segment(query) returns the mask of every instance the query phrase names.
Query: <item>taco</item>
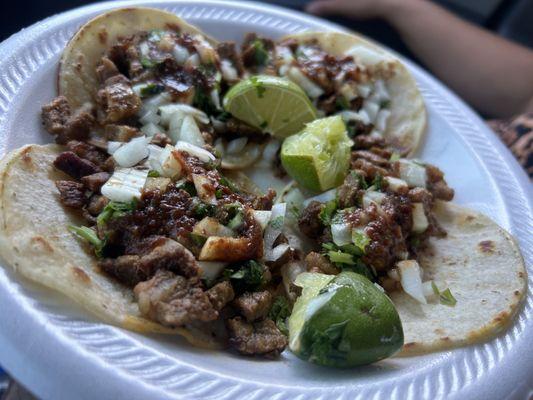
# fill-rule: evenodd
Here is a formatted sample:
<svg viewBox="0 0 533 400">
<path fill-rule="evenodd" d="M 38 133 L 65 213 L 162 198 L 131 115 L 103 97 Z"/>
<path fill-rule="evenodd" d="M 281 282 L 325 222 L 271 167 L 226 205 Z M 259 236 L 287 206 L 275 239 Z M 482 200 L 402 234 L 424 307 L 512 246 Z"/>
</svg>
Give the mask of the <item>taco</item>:
<svg viewBox="0 0 533 400">
<path fill-rule="evenodd" d="M 87 22 L 67 45 L 59 70 L 59 96 L 41 109 L 45 129 L 54 136 L 57 145 L 29 145 L 7 154 L 0 167 L 0 251 L 5 260 L 25 277 L 61 292 L 105 321 L 131 330 L 183 335 L 191 344 L 206 347 L 228 346 L 245 355 L 278 356 L 288 345 L 287 317 L 301 292 L 296 275 L 304 271 L 333 277 L 348 269 L 352 286 L 361 285 L 385 307 L 395 324 L 382 323 L 394 331 L 394 345 L 379 353 L 381 357 L 393 354 L 403 344 L 402 321 L 407 353 L 430 351 L 485 339 L 510 322 L 525 294 L 525 268 L 513 239 L 484 216 L 450 205 L 454 194 L 437 167 L 401 156 L 412 153 L 421 139 L 425 124 L 425 107 L 411 77 L 394 57 L 357 37 L 337 34 L 304 34 L 273 41 L 253 35 L 247 35 L 239 52 L 234 43 L 215 41 L 170 13 L 151 9 L 135 8 L 112 11 Z M 236 118 L 224 109 L 224 97 L 238 82 L 252 85 L 258 101 L 268 98 L 257 74 L 287 77 L 299 85 L 295 90 L 298 100 L 307 94 L 322 117 L 314 151 L 343 146 L 339 186 L 315 196 L 289 178 L 280 138 L 272 138 L 268 130 Z M 346 350 L 341 322 L 318 336 L 322 350 Z M 330 121 L 335 121 L 341 141 L 323 143 Z M 387 292 L 397 308 L 387 306 L 390 300 L 372 282 Z M 335 150 L 321 158 L 335 163 Z M 299 134 L 295 133 L 284 141 L 297 142 Z M 475 303 L 483 313 L 471 315 Z M 334 87 L 325 82 L 337 76 Z"/>
</svg>

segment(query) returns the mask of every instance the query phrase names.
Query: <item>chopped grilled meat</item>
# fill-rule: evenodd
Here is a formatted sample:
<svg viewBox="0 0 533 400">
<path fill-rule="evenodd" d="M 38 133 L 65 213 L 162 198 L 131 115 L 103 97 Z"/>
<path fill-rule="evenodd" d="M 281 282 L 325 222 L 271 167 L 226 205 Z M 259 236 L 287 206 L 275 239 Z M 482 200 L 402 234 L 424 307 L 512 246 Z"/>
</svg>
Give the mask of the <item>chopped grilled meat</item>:
<svg viewBox="0 0 533 400">
<path fill-rule="evenodd" d="M 373 164 L 373 163 L 357 156 L 353 154 L 357 152 L 352 152 L 351 169 L 356 169 L 360 170 L 364 173 L 364 177 L 371 181 L 375 179 L 378 175 L 383 177 L 384 176 L 390 176 L 395 175 L 387 169 Z"/>
<path fill-rule="evenodd" d="M 81 182 L 90 190 L 93 192 L 99 192 L 102 186 L 106 183 L 110 176 L 110 174 L 106 172 L 99 172 L 94 174 L 85 176 L 81 178 Z"/>
<path fill-rule="evenodd" d="M 234 299 L 235 294 L 232 286 L 229 281 L 223 281 L 215 285 L 206 292 L 209 299 L 215 310 L 220 311 L 227 304 Z"/>
<path fill-rule="evenodd" d="M 77 182 L 64 180 L 60 180 L 55 182 L 56 186 L 59 191 L 61 203 L 67 207 L 80 209 L 87 203 L 87 198 L 85 194 L 85 190 L 84 185 Z"/>
<path fill-rule="evenodd" d="M 384 138 L 375 136 L 363 135 L 357 135 L 352 138 L 354 142 L 353 149 L 370 149 L 373 147 L 382 148 L 386 146 Z"/>
<path fill-rule="evenodd" d="M 60 170 L 66 173 L 72 177 L 78 180 L 85 176 L 94 174 L 101 171 L 95 164 L 88 160 L 81 158 L 73 152 L 67 151 L 59 154 L 54 162 L 54 166 Z"/>
<path fill-rule="evenodd" d="M 157 237 L 155 238 L 149 238 L 137 243 L 138 247 L 136 250 L 143 253 L 139 254 L 131 254 L 120 256 L 116 258 L 106 258 L 100 262 L 100 266 L 103 270 L 116 278 L 124 284 L 132 286 L 142 281 L 149 279 L 158 270 L 163 269 L 175 272 L 186 277 L 192 277 L 197 275 L 199 271 L 199 266 L 193 254 L 182 245 L 175 241 L 164 237 Z"/>
<path fill-rule="evenodd" d="M 93 216 L 97 216 L 102 212 L 104 208 L 109 202 L 109 200 L 105 197 L 97 194 L 90 197 L 89 202 L 86 208 L 89 214 Z"/>
<path fill-rule="evenodd" d="M 89 104 L 83 106 L 76 110 L 73 115 L 67 100 L 64 96 L 59 96 L 49 103 L 42 107 L 42 119 L 46 130 L 50 133 L 56 136 L 56 143 L 64 144 L 73 139 L 83 139 L 87 137 L 95 122 L 92 113 L 92 106 Z"/>
<path fill-rule="evenodd" d="M 454 196 L 454 190 L 450 188 L 444 180 L 444 175 L 442 171 L 438 168 L 430 164 L 426 164 L 425 167 L 426 167 L 428 186 L 429 190 L 433 193 L 434 197 L 446 201 L 451 201 Z"/>
<path fill-rule="evenodd" d="M 182 326 L 189 323 L 197 321 L 205 322 L 217 319 L 219 315 L 211 303 L 206 292 L 202 289 L 200 281 L 197 277 L 188 279 L 165 270 L 158 270 L 150 280 L 138 283 L 133 290 L 138 303 L 141 314 L 150 319 L 158 322 L 165 326 L 173 327 Z"/>
<path fill-rule="evenodd" d="M 365 150 L 357 150 L 352 152 L 352 158 L 363 159 L 377 166 L 388 169 L 390 166 L 389 160 L 384 158 L 377 154 L 371 151 Z"/>
<path fill-rule="evenodd" d="M 287 337 L 283 335 L 276 325 L 272 320 L 268 319 L 258 322 L 252 324 L 247 322 L 242 317 L 236 317 L 226 321 L 230 338 L 230 344 L 238 351 L 242 354 L 249 355 L 261 355 L 269 357 L 277 357 L 284 350 L 288 343 Z"/>
<path fill-rule="evenodd" d="M 256 210 L 271 210 L 273 203 L 274 200 L 276 196 L 276 191 L 270 188 L 269 187 L 266 194 L 261 196 L 256 197 L 252 202 L 252 208 Z"/>
<path fill-rule="evenodd" d="M 133 138 L 137 137 L 142 136 L 142 132 L 139 129 L 126 125 L 106 124 L 104 133 L 106 138 L 111 141 L 128 142 Z"/>
<path fill-rule="evenodd" d="M 298 221 L 298 225 L 302 233 L 311 238 L 316 238 L 320 236 L 324 227 L 320 218 L 320 214 L 323 208 L 323 204 L 317 201 L 311 201 L 307 206 L 302 212 L 300 216 Z"/>
<path fill-rule="evenodd" d="M 101 167 L 106 160 L 108 156 L 105 152 L 94 146 L 85 142 L 74 140 L 67 142 L 67 148 L 78 156 L 91 162 L 97 166 Z"/>
<path fill-rule="evenodd" d="M 268 135 L 262 132 L 261 130 L 251 126 L 244 122 L 232 117 L 230 117 L 226 122 L 219 126 L 214 126 L 217 134 L 230 139 L 236 137 L 246 137 L 257 142 L 262 142 L 268 138 Z"/>
<path fill-rule="evenodd" d="M 329 274 L 334 275 L 338 274 L 341 271 L 323 255 L 319 253 L 315 252 L 310 252 L 305 258 L 305 263 L 307 271 L 312 272 Z"/>
<path fill-rule="evenodd" d="M 342 209 L 354 206 L 358 204 L 362 194 L 362 190 L 364 189 L 361 185 L 361 180 L 360 176 L 356 173 L 349 173 L 346 177 L 342 185 L 337 189 L 338 196 L 339 208 Z"/>
<path fill-rule="evenodd" d="M 133 91 L 129 80 L 123 75 L 119 74 L 107 79 L 102 87 L 97 93 L 97 101 L 99 114 L 98 116 L 101 123 L 112 123 L 124 120 L 134 116 L 139 110 L 141 106 L 141 99 Z"/>
<path fill-rule="evenodd" d="M 273 299 L 272 294 L 266 290 L 265 291 L 255 292 L 246 292 L 235 299 L 232 304 L 246 319 L 249 322 L 261 319 L 267 315 L 271 307 Z"/>
<path fill-rule="evenodd" d="M 120 74 L 118 69 L 114 62 L 109 59 L 109 58 L 104 56 L 99 63 L 96 68 L 96 73 L 100 82 L 103 83 L 108 79 L 112 77 Z"/>
</svg>

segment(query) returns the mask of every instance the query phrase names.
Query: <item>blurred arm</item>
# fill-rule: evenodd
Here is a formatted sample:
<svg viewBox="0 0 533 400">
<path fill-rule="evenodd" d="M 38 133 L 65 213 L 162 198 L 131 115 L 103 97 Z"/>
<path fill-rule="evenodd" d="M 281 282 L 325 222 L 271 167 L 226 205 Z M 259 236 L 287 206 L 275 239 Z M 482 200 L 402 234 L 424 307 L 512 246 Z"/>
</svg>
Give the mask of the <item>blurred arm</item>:
<svg viewBox="0 0 533 400">
<path fill-rule="evenodd" d="M 532 111 L 533 87 L 533 51 L 510 42 L 464 21 L 441 8 L 427 1 L 418 0 L 320 0 L 310 4 L 309 11 L 319 14 L 335 14 L 342 13 L 356 18 L 379 17 L 383 18 L 396 28 L 408 46 L 436 75 L 481 112 L 494 117 L 507 117 L 526 111 Z"/>
</svg>

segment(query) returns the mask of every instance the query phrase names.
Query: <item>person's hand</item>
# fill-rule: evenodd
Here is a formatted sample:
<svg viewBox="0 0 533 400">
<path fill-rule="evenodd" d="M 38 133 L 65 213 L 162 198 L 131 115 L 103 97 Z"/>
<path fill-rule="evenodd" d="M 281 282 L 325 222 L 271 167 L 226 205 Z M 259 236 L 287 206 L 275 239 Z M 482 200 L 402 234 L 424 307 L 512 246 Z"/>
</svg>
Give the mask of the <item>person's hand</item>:
<svg viewBox="0 0 533 400">
<path fill-rule="evenodd" d="M 356 19 L 379 18 L 387 19 L 394 8 L 408 2 L 415 1 L 417 0 L 315 0 L 307 5 L 306 10 L 307 12 L 318 15 L 340 15 Z"/>
</svg>

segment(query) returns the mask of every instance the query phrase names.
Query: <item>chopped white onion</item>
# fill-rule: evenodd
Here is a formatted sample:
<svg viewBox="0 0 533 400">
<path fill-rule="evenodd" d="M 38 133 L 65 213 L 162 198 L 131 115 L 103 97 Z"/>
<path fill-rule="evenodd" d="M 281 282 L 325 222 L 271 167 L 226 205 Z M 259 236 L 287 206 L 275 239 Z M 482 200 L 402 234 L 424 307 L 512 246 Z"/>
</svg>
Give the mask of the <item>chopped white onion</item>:
<svg viewBox="0 0 533 400">
<path fill-rule="evenodd" d="M 221 224 L 217 219 L 210 217 L 206 217 L 199 221 L 193 228 L 193 233 L 201 235 L 207 237 L 215 236 L 222 237 L 235 237 L 235 232 L 231 229 Z"/>
<path fill-rule="evenodd" d="M 363 108 L 366 112 L 369 118 L 369 119 L 372 123 L 375 122 L 378 113 L 380 108 L 379 104 L 378 104 L 367 99 L 368 100 L 365 100 L 363 104 Z"/>
<path fill-rule="evenodd" d="M 227 169 L 236 170 L 245 168 L 256 162 L 260 158 L 263 148 L 262 146 L 256 143 L 249 142 L 242 151 L 238 154 L 227 154 L 227 150 L 224 154 L 221 163 L 222 168 Z"/>
<path fill-rule="evenodd" d="M 296 285 L 294 283 L 297 276 L 306 271 L 305 265 L 303 261 L 295 261 L 290 263 L 286 264 L 281 267 L 281 272 L 283 283 L 286 293 L 292 300 L 296 299 L 298 294 L 296 290 L 294 290 Z"/>
<path fill-rule="evenodd" d="M 149 155 L 148 144 L 150 139 L 144 136 L 140 137 L 134 138 L 131 141 L 121 146 L 113 153 L 113 157 L 119 166 L 124 168 L 131 167 L 137 164 Z"/>
<path fill-rule="evenodd" d="M 291 67 L 288 71 L 288 76 L 290 80 L 297 84 L 306 92 L 308 96 L 312 98 L 316 98 L 324 94 L 324 90 L 319 86 L 312 81 L 306 76 L 296 67 Z"/>
<path fill-rule="evenodd" d="M 149 123 L 141 127 L 141 130 L 146 136 L 151 137 L 158 133 L 164 133 L 164 129 L 158 125 L 153 123 Z"/>
<path fill-rule="evenodd" d="M 229 142 L 226 148 L 226 153 L 229 154 L 237 154 L 243 151 L 248 141 L 248 137 L 240 137 Z"/>
<path fill-rule="evenodd" d="M 185 65 L 187 67 L 198 67 L 200 64 L 200 58 L 198 54 L 193 54 L 186 60 Z"/>
<path fill-rule="evenodd" d="M 139 121 L 144 125 L 151 123 L 153 124 L 157 124 L 159 123 L 161 119 L 157 112 L 155 108 L 151 108 L 153 109 L 147 109 L 145 113 L 139 118 Z"/>
<path fill-rule="evenodd" d="M 150 144 L 148 146 L 149 153 L 148 160 L 148 165 L 151 170 L 154 170 L 161 174 L 162 170 L 161 169 L 161 155 L 164 149 L 161 147 L 156 145 Z"/>
<path fill-rule="evenodd" d="M 159 160 L 160 170 L 157 171 L 163 176 L 167 177 L 172 179 L 180 177 L 182 170 L 182 166 L 180 162 L 176 158 L 173 153 L 175 149 L 172 145 L 167 145 L 162 151 L 159 156 Z"/>
<path fill-rule="evenodd" d="M 108 141 L 107 146 L 107 153 L 111 155 L 113 155 L 123 144 L 124 146 L 124 142 L 114 141 Z"/>
<path fill-rule="evenodd" d="M 415 233 L 422 233 L 427 229 L 429 225 L 428 220 L 425 214 L 424 207 L 422 203 L 412 203 L 412 231 Z"/>
<path fill-rule="evenodd" d="M 149 47 L 147 42 L 146 41 L 142 41 L 139 46 L 140 52 L 143 57 L 148 57 L 149 53 Z"/>
<path fill-rule="evenodd" d="M 356 45 L 350 49 L 345 52 L 346 55 L 353 57 L 357 64 L 361 64 L 363 66 L 371 66 L 383 61 L 384 60 L 384 56 L 378 52 L 372 49 L 365 45 Z"/>
<path fill-rule="evenodd" d="M 399 282 L 400 280 L 400 276 L 397 269 L 395 268 L 388 270 L 387 273 L 388 276 L 395 281 Z"/>
<path fill-rule="evenodd" d="M 192 179 L 199 198 L 204 202 L 210 204 L 217 204 L 215 193 L 215 189 L 210 180 L 206 176 L 198 174 L 192 174 Z"/>
<path fill-rule="evenodd" d="M 262 230 L 264 230 L 268 224 L 269 220 L 270 222 L 272 212 L 267 210 L 253 210 L 253 214 L 255 219 L 259 224 Z"/>
<path fill-rule="evenodd" d="M 216 109 L 220 110 L 222 109 L 220 101 L 220 98 L 218 90 L 214 89 L 210 91 L 210 97 L 212 102 Z"/>
<path fill-rule="evenodd" d="M 407 189 L 408 187 L 407 183 L 403 180 L 398 178 L 392 177 L 384 177 L 384 179 L 387 183 L 389 191 L 390 190 L 393 192 L 397 192 L 403 189 Z"/>
<path fill-rule="evenodd" d="M 179 140 L 174 147 L 178 150 L 187 152 L 191 155 L 195 156 L 204 162 L 208 162 L 216 160 L 216 158 L 213 154 L 206 150 L 200 147 L 194 145 L 190 143 Z"/>
<path fill-rule="evenodd" d="M 266 251 L 264 257 L 265 261 L 276 261 L 282 257 L 289 249 L 290 251 L 290 247 L 288 244 L 284 243 L 280 244 L 274 248 L 270 251 Z"/>
<path fill-rule="evenodd" d="M 273 245 L 275 241 L 282 232 L 284 227 L 285 221 L 286 207 L 286 203 L 278 203 L 273 206 L 271 210 L 271 218 L 269 223 L 265 229 L 264 236 L 264 247 L 265 259 L 269 259 L 272 257 Z"/>
<path fill-rule="evenodd" d="M 372 91 L 372 86 L 369 84 L 358 84 L 357 87 L 358 92 L 361 97 L 366 98 L 369 96 Z"/>
<path fill-rule="evenodd" d="M 418 263 L 414 260 L 405 260 L 397 263 L 396 266 L 398 269 L 400 276 L 400 280 L 403 290 L 410 296 L 421 303 L 425 304 L 427 303 L 422 286 L 422 281 L 421 277 L 422 273 L 421 269 Z"/>
<path fill-rule="evenodd" d="M 331 225 L 331 233 L 333 242 L 338 246 L 341 246 L 352 243 L 352 229 L 350 224 L 344 223 L 335 223 Z"/>
<path fill-rule="evenodd" d="M 340 92 L 344 97 L 347 101 L 351 101 L 354 99 L 358 96 L 357 87 L 356 87 L 354 82 L 345 82 L 340 88 Z"/>
<path fill-rule="evenodd" d="M 387 109 L 380 109 L 378 113 L 375 122 L 376 129 L 385 133 L 387 125 L 387 121 L 391 114 L 391 111 Z"/>
<path fill-rule="evenodd" d="M 201 62 L 205 64 L 214 64 L 217 60 L 217 54 L 209 42 L 207 42 L 203 36 L 199 35 L 195 35 L 194 38 L 196 41 L 195 47 L 198 52 Z"/>
<path fill-rule="evenodd" d="M 335 199 L 337 194 L 337 189 L 335 188 L 322 193 L 318 195 L 307 199 L 303 201 L 303 206 L 306 207 L 313 201 L 317 201 L 323 203 L 330 201 Z"/>
<path fill-rule="evenodd" d="M 419 187 L 426 188 L 426 181 L 427 177 L 426 170 L 424 166 L 419 165 L 411 160 L 401 159 L 399 162 L 399 166 L 400 178 L 404 180 L 411 187 Z"/>
<path fill-rule="evenodd" d="M 197 146 L 200 148 L 205 145 L 205 142 L 202 135 L 200 130 L 197 125 L 194 119 L 191 115 L 185 115 L 182 122 L 180 131 L 179 136 L 179 141 L 190 143 L 192 145 Z"/>
<path fill-rule="evenodd" d="M 185 114 L 180 111 L 176 111 L 171 114 L 169 119 L 168 126 L 168 135 L 174 144 L 180 139 L 181 127 L 185 118 Z"/>
<path fill-rule="evenodd" d="M 197 261 L 202 271 L 202 277 L 210 281 L 214 280 L 214 279 L 218 278 L 227 265 L 228 264 L 224 262 L 212 261 Z"/>
<path fill-rule="evenodd" d="M 226 81 L 235 81 L 239 79 L 238 73 L 236 69 L 229 60 L 225 59 L 221 61 L 221 67 L 222 75 Z"/>
<path fill-rule="evenodd" d="M 363 109 L 362 109 L 357 112 L 348 110 L 342 111 L 339 114 L 343 120 L 343 121 L 347 122 L 354 121 L 360 121 L 365 124 L 370 124 L 371 122 L 370 118 L 367 112 Z"/>
<path fill-rule="evenodd" d="M 286 46 L 276 46 L 276 49 L 275 47 L 277 57 L 284 63 L 282 64 L 290 64 L 294 61 L 294 57 L 291 50 Z"/>
<path fill-rule="evenodd" d="M 101 194 L 112 201 L 123 202 L 129 202 L 136 198 L 140 198 L 142 190 L 147 179 L 148 173 L 148 169 L 143 170 L 131 168 L 116 168 L 111 178 L 101 187 Z"/>
<path fill-rule="evenodd" d="M 362 200 L 363 207 L 365 208 L 369 206 L 373 203 L 379 206 L 382 202 L 386 196 L 387 195 L 381 192 L 368 190 L 364 194 Z"/>
<path fill-rule="evenodd" d="M 169 125 L 171 116 L 176 112 L 182 112 L 183 114 L 190 115 L 200 122 L 204 124 L 208 124 L 210 120 L 208 116 L 202 111 L 196 108 L 186 104 L 167 104 L 159 107 L 159 111 L 161 115 L 161 123 L 165 126 Z"/>
<path fill-rule="evenodd" d="M 173 49 L 172 52 L 173 56 L 177 63 L 181 65 L 184 64 L 189 57 L 190 55 L 187 49 L 184 47 L 178 44 L 176 44 Z"/>
</svg>

